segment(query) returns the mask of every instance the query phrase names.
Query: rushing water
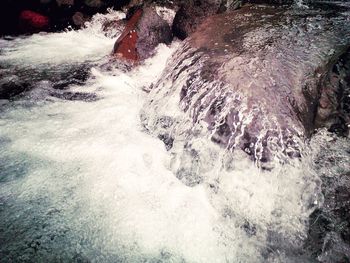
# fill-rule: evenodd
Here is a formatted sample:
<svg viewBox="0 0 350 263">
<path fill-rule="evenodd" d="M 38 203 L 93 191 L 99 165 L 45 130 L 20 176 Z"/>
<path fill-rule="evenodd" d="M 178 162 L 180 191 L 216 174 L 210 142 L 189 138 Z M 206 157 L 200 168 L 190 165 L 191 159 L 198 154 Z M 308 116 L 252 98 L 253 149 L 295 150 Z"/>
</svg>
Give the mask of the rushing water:
<svg viewBox="0 0 350 263">
<path fill-rule="evenodd" d="M 168 60 L 179 45 L 159 46 L 155 56 L 127 73 L 107 59 L 115 38 L 102 31 L 103 20 L 122 15 L 113 12 L 106 17 L 99 16 L 83 30 L 43 34 L 1 41 L 1 56 L 2 74 L 14 73 L 22 78 L 33 82 L 33 89 L 11 101 L 2 100 L 0 113 L 0 262 L 272 262 L 312 262 L 308 255 L 303 255 L 303 242 L 307 237 L 309 216 L 322 202 L 320 180 L 313 162 L 320 151 L 322 142 L 327 142 L 330 136 L 322 132 L 302 160 L 267 171 L 260 170 L 242 152 L 228 153 L 204 136 L 191 143 L 197 157 L 174 147 L 170 152 L 161 140 L 147 133 L 140 119 L 140 112 L 148 95 L 144 90 L 160 76 Z M 193 184 L 183 181 L 187 177 L 174 172 L 194 166 L 201 174 L 201 179 Z M 87 77 L 71 82 L 72 74 L 82 67 Z M 180 108 L 168 108 L 174 115 L 182 115 Z M 350 168 L 345 163 L 346 153 L 343 158 L 343 172 Z M 335 172 L 323 172 L 329 176 L 337 176 Z M 348 145 L 346 138 L 340 145 Z"/>
</svg>

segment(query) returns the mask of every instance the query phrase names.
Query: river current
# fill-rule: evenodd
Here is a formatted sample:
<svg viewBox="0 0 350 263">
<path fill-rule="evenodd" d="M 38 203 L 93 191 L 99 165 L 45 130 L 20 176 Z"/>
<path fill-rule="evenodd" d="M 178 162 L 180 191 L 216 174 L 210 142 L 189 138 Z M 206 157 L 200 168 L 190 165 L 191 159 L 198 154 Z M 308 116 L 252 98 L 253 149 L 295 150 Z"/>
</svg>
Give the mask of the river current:
<svg viewBox="0 0 350 263">
<path fill-rule="evenodd" d="M 162 141 L 146 131 L 139 116 L 148 95 L 147 88 L 160 77 L 163 70 L 180 44 L 176 41 L 170 46 L 160 45 L 155 56 L 127 72 L 108 58 L 116 36 L 103 31 L 103 21 L 124 15 L 111 10 L 106 16 L 98 15 L 85 29 L 55 33 L 43 33 L 25 37 L 0 39 L 1 75 L 14 74 L 31 83 L 33 88 L 12 100 L 0 100 L 0 262 L 314 262 L 304 250 L 304 242 L 307 238 L 310 214 L 323 203 L 320 174 L 325 174 L 330 178 L 349 171 L 348 139 L 337 137 L 322 130 L 307 144 L 301 159 L 284 165 L 276 164 L 273 170 L 261 170 L 242 152 L 228 153 L 205 137 L 193 142 L 197 158 L 190 158 L 175 148 L 169 151 Z M 187 166 L 194 162 L 203 175 L 201 181 L 193 185 L 182 181 L 172 167 Z M 324 162 L 330 156 L 338 156 L 335 162 Z M 181 115 L 181 108 L 171 110 Z"/>
</svg>

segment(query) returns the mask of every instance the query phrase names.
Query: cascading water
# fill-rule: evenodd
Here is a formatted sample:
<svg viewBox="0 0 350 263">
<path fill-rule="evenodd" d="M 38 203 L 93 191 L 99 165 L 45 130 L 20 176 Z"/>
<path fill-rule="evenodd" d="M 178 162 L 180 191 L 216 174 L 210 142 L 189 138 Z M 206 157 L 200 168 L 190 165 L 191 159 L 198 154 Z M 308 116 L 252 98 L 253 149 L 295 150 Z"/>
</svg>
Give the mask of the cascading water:
<svg viewBox="0 0 350 263">
<path fill-rule="evenodd" d="M 322 202 L 319 179 L 312 164 L 319 152 L 318 142 L 326 142 L 330 136 L 321 132 L 313 148 L 300 159 L 283 166 L 277 163 L 272 171 L 262 171 L 241 151 L 227 152 L 204 135 L 188 142 L 185 134 L 176 134 L 171 150 L 158 138 L 150 133 L 143 127 L 141 111 L 145 114 L 146 100 L 153 100 L 145 90 L 160 77 L 165 65 L 172 60 L 171 54 L 180 46 L 176 42 L 169 47 L 160 45 L 155 56 L 128 72 L 118 69 L 117 62 L 109 62 L 108 58 L 114 39 L 102 31 L 103 20 L 123 15 L 112 11 L 108 16 L 97 16 L 92 24 L 81 30 L 37 35 L 1 41 L 0 59 L 2 74 L 16 74 L 27 81 L 31 80 L 33 86 L 31 90 L 11 101 L 1 100 L 0 117 L 0 262 L 312 262 L 309 256 L 302 253 L 304 242 L 307 238 L 309 216 Z M 86 78 L 70 81 L 81 64 Z M 184 116 L 180 108 L 169 107 L 168 112 L 175 116 Z M 163 116 L 146 116 L 155 120 Z M 191 144 L 186 152 L 186 142 Z M 349 169 L 345 164 L 343 170 Z"/>
</svg>

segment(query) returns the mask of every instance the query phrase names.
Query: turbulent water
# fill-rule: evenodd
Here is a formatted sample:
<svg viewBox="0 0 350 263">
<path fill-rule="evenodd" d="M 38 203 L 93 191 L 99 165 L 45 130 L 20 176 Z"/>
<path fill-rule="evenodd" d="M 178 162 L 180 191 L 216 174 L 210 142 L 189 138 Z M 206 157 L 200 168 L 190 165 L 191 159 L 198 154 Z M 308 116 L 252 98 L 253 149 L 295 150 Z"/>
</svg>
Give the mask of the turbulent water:
<svg viewBox="0 0 350 263">
<path fill-rule="evenodd" d="M 335 137 L 321 131 L 306 149 L 302 159 L 283 166 L 277 164 L 272 171 L 262 171 L 242 152 L 228 153 L 205 136 L 191 142 L 194 152 L 187 153 L 175 147 L 169 151 L 161 140 L 147 133 L 141 122 L 140 113 L 148 95 L 147 87 L 157 80 L 179 44 L 174 42 L 171 47 L 160 45 L 155 56 L 130 71 L 126 71 L 108 59 L 115 38 L 101 30 L 104 20 L 123 15 L 113 12 L 106 16 L 98 16 L 85 29 L 59 33 L 39 34 L 28 37 L 1 40 L 0 62 L 2 75 L 14 73 L 27 81 L 32 80 L 32 89 L 10 101 L 2 99 L 0 109 L 0 262 L 314 262 L 304 245 L 307 239 L 310 214 L 323 203 L 320 174 L 330 178 L 349 171 L 348 140 Z M 315 166 L 316 159 L 321 164 L 326 158 L 323 154 L 326 143 L 338 141 L 338 146 L 328 150 L 331 155 L 339 156 L 341 163 L 327 162 L 328 166 Z M 177 171 L 185 171 L 188 166 L 199 170 L 201 179 L 189 184 Z M 182 115 L 180 108 L 168 108 L 175 115 Z M 323 249 L 322 257 L 327 261 L 327 250 Z M 85 77 L 75 76 L 76 71 Z"/>
</svg>

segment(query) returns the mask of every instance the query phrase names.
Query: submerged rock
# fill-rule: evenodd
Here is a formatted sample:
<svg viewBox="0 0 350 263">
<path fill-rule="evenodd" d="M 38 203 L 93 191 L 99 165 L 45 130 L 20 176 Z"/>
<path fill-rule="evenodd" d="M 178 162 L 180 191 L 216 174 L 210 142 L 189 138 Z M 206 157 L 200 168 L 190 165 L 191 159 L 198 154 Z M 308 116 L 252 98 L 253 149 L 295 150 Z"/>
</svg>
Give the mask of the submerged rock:
<svg viewBox="0 0 350 263">
<path fill-rule="evenodd" d="M 177 138 L 184 137 L 195 140 L 198 136 L 205 136 L 230 151 L 238 148 L 246 152 L 253 160 L 267 168 L 269 162 L 275 159 L 281 161 L 300 156 L 300 149 L 304 139 L 311 135 L 314 129 L 325 125 L 322 121 L 316 124 L 315 120 L 321 93 L 333 66 L 350 45 L 350 28 L 345 26 L 350 10 L 345 6 L 341 12 L 335 12 L 330 9 L 296 9 L 285 7 L 259 6 L 246 6 L 231 13 L 215 15 L 206 19 L 191 37 L 185 40 L 174 56 L 158 83 L 154 85 L 144 109 L 144 125 L 158 136 Z M 166 127 L 158 120 L 165 117 L 172 118 L 172 124 Z M 176 110 L 181 108 L 182 115 Z"/>
<path fill-rule="evenodd" d="M 92 93 L 76 92 L 65 91 L 59 92 L 58 90 L 54 90 L 56 91 L 50 93 L 51 96 L 64 100 L 74 101 L 78 101 L 93 102 L 98 100 L 98 96 L 97 95 Z"/>
<path fill-rule="evenodd" d="M 10 99 L 17 95 L 18 95 L 27 90 L 29 87 L 28 83 L 25 82 L 21 80 L 18 76 L 14 75 L 0 79 L 0 99 Z"/>
</svg>

